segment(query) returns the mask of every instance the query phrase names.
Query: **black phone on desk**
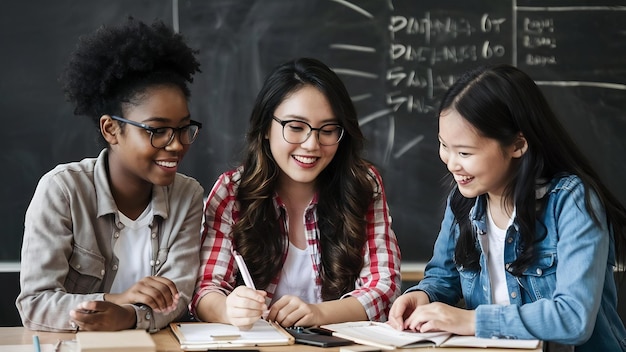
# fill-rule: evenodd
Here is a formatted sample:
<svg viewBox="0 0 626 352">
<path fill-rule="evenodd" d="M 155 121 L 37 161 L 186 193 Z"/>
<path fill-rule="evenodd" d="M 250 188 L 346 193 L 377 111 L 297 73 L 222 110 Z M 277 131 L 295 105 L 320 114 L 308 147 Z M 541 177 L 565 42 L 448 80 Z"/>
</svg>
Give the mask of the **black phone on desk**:
<svg viewBox="0 0 626 352">
<path fill-rule="evenodd" d="M 332 347 L 350 345 L 354 344 L 354 342 L 350 340 L 334 336 L 332 336 L 332 331 L 324 329 L 312 327 L 311 328 L 293 327 L 284 329 L 294 337 L 295 343 L 310 345 L 320 347 Z"/>
</svg>

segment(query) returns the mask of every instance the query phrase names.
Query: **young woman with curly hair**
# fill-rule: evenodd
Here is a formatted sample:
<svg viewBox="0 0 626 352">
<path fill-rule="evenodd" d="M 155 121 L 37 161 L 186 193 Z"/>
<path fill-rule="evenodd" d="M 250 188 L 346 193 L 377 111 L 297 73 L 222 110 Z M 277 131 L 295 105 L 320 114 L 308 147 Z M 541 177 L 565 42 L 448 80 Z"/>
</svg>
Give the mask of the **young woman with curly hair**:
<svg viewBox="0 0 626 352">
<path fill-rule="evenodd" d="M 251 115 L 244 160 L 240 167 L 222 174 L 214 185 L 206 203 L 200 271 L 191 309 L 203 321 L 228 323 L 245 328 L 252 325 L 269 308 L 266 318 L 285 326 L 314 326 L 329 323 L 354 320 L 385 320 L 392 300 L 400 293 L 400 254 L 394 234 L 381 178 L 376 169 L 362 158 L 363 136 L 359 128 L 356 112 L 344 85 L 334 72 L 318 60 L 302 58 L 278 66 L 267 78 L 257 98 Z M 241 285 L 240 271 L 233 258 L 234 250 L 243 256 L 257 290 Z"/>
<path fill-rule="evenodd" d="M 188 269 L 198 267 L 203 189 L 196 180 L 178 173 L 178 166 L 198 133 L 201 124 L 192 120 L 188 109 L 189 90 L 187 84 L 200 69 L 194 51 L 185 44 L 182 37 L 158 21 L 149 26 L 130 17 L 124 24 L 111 27 L 103 26 L 91 34 L 81 37 L 61 78 L 67 98 L 75 105 L 75 114 L 92 119 L 98 127 L 106 145 L 97 157 L 58 166 L 41 178 L 26 213 L 21 263 L 21 289 L 16 304 L 25 327 L 36 330 L 55 331 L 143 329 L 156 331 L 185 313 L 194 287 L 195 274 Z"/>
</svg>

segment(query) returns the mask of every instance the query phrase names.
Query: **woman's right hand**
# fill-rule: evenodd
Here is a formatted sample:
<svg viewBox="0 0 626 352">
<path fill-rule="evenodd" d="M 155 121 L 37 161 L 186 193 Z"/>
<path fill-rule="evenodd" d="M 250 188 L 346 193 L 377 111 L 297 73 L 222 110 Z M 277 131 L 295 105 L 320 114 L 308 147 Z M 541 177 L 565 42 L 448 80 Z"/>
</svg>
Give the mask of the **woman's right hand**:
<svg viewBox="0 0 626 352">
<path fill-rule="evenodd" d="M 229 323 L 243 330 L 250 329 L 255 322 L 260 319 L 267 310 L 267 306 L 265 303 L 266 292 L 261 290 L 254 290 L 242 285 L 234 289 L 226 298 L 226 316 Z"/>
<path fill-rule="evenodd" d="M 128 289 L 122 293 L 116 294 L 105 294 L 104 299 L 119 305 L 128 304 L 144 304 L 152 308 L 153 312 L 168 313 L 176 309 L 179 299 L 179 294 L 175 284 L 170 280 L 164 277 L 154 276 L 149 276 L 143 278 Z"/>
<path fill-rule="evenodd" d="M 392 305 L 389 315 L 388 324 L 394 328 L 401 331 L 407 329 L 407 320 L 418 306 L 424 305 L 430 303 L 428 296 L 424 291 L 414 291 L 412 292 L 406 293 L 397 298 Z"/>
</svg>

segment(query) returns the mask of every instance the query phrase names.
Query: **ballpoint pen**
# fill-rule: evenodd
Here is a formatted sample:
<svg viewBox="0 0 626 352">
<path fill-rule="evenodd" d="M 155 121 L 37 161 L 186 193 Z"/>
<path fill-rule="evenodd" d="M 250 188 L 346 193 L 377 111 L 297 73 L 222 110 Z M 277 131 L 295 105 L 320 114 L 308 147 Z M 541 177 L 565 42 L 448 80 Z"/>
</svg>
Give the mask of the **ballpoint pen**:
<svg viewBox="0 0 626 352">
<path fill-rule="evenodd" d="M 236 262 L 242 275 L 243 280 L 246 286 L 251 289 L 256 290 L 254 283 L 247 267 L 243 258 L 238 252 L 234 250 L 233 253 Z M 269 313 L 269 310 L 265 310 L 262 315 L 262 319 L 266 319 Z"/>
<path fill-rule="evenodd" d="M 255 286 L 248 269 L 243 258 L 237 251 L 233 251 L 234 257 L 237 264 L 242 275 L 245 285 L 250 288 L 256 290 Z"/>
<path fill-rule="evenodd" d="M 61 348 L 62 342 L 64 342 L 60 339 L 58 339 L 54 346 L 54 352 L 59 352 Z"/>
</svg>

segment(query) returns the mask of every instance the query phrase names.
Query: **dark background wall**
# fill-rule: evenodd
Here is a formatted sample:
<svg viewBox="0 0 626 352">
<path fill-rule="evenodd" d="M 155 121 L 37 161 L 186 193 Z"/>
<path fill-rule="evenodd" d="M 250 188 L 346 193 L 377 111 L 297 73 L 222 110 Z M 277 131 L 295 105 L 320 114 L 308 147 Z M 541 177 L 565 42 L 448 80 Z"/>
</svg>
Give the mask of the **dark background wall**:
<svg viewBox="0 0 626 352">
<path fill-rule="evenodd" d="M 128 15 L 150 22 L 157 17 L 177 28 L 199 52 L 203 72 L 194 81 L 190 106 L 192 116 L 204 124 L 199 140 L 191 149 L 181 171 L 197 178 L 208 192 L 218 174 L 237 165 L 251 106 L 265 75 L 276 65 L 296 56 L 312 56 L 323 60 L 342 77 L 355 102 L 367 140 L 367 158 L 374 162 L 383 174 L 395 230 L 401 246 L 404 261 L 426 261 L 430 256 L 442 213 L 444 195 L 441 180 L 446 171 L 437 154 L 437 121 L 435 114 L 439 97 L 461 72 L 478 65 L 500 62 L 514 64 L 529 73 L 542 89 L 561 119 L 618 198 L 626 203 L 626 185 L 621 181 L 626 173 L 624 133 L 626 129 L 626 0 L 598 0 L 590 7 L 587 1 L 479 0 L 370 0 L 352 1 L 330 0 L 304 1 L 282 0 L 113 0 L 69 1 L 24 0 L 3 3 L 0 13 L 0 107 L 2 132 L 0 213 L 3 221 L 0 261 L 19 262 L 24 214 L 39 177 L 57 164 L 97 155 L 95 128 L 85 118 L 73 116 L 71 106 L 65 102 L 57 78 L 79 35 L 95 30 L 99 25 L 119 23 Z"/>
<path fill-rule="evenodd" d="M 626 144 L 622 137 L 626 129 L 626 0 L 594 1 L 595 6 L 584 6 L 585 1 L 444 0 L 415 2 L 411 0 L 313 1 L 272 0 L 193 0 L 125 1 L 121 0 L 63 1 L 26 0 L 5 3 L 0 14 L 0 109 L 4 126 L 2 130 L 3 151 L 0 155 L 2 189 L 0 208 L 3 220 L 3 244 L 0 248 L 0 261 L 18 261 L 23 227 L 23 216 L 39 177 L 55 165 L 97 155 L 95 128 L 85 118 L 73 116 L 71 106 L 65 103 L 57 78 L 78 37 L 102 25 L 121 22 L 128 14 L 149 22 L 157 17 L 177 28 L 199 52 L 203 72 L 195 78 L 190 106 L 193 117 L 204 123 L 199 140 L 191 149 L 181 171 L 196 177 L 208 192 L 219 173 L 236 165 L 252 103 L 265 76 L 272 67 L 298 55 L 321 58 L 343 78 L 355 102 L 367 140 L 367 157 L 382 170 L 394 223 L 405 261 L 427 261 L 438 230 L 444 195 L 440 180 L 447 170 L 438 158 L 437 130 L 435 112 L 440 95 L 462 71 L 478 65 L 499 62 L 512 63 L 528 72 L 542 88 L 557 113 L 620 200 L 626 201 L 626 186 L 621 180 L 626 171 Z"/>
</svg>

